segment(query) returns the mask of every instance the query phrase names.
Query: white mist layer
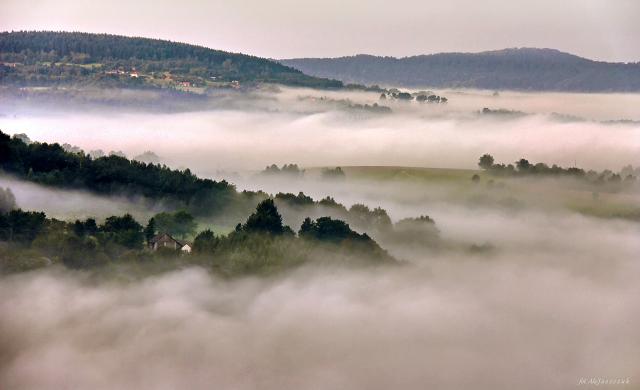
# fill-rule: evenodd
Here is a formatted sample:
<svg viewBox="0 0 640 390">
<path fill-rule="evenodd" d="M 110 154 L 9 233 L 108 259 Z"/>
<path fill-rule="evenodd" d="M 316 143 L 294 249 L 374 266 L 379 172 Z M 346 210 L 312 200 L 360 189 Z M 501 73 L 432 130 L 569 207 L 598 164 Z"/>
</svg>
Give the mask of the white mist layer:
<svg viewBox="0 0 640 390">
<path fill-rule="evenodd" d="M 491 228 L 483 234 L 501 236 L 502 249 L 490 256 L 416 255 L 416 264 L 403 267 L 355 271 L 307 268 L 272 279 L 220 280 L 194 268 L 126 284 L 90 282 L 84 275 L 55 269 L 7 277 L 0 283 L 0 346 L 3 351 L 0 368 L 0 382 L 4 388 L 135 389 L 214 388 L 253 389 L 323 389 L 390 388 L 565 389 L 575 386 L 581 377 L 629 377 L 640 365 L 639 342 L 640 309 L 636 303 L 640 288 L 636 278 L 640 265 L 634 256 L 640 249 L 637 225 L 596 221 L 577 217 L 549 221 L 538 218 L 516 230 L 518 219 L 493 218 L 478 221 Z M 561 223 L 556 229 L 544 230 L 550 222 Z"/>
<path fill-rule="evenodd" d="M 531 161 L 568 166 L 577 165 L 586 169 L 618 169 L 627 164 L 640 165 L 640 124 L 605 124 L 597 122 L 563 122 L 551 120 L 546 114 L 555 111 L 565 114 L 589 116 L 589 111 L 605 119 L 640 119 L 640 95 L 522 94 L 507 94 L 496 98 L 478 93 L 452 94 L 448 105 L 389 102 L 381 102 L 393 106 L 394 113 L 387 115 L 342 114 L 317 101 L 297 100 L 300 95 L 329 96 L 336 99 L 349 98 L 356 102 L 371 104 L 378 101 L 376 94 L 285 90 L 266 99 L 246 102 L 246 109 L 164 114 L 154 113 L 126 114 L 93 112 L 89 114 L 54 112 L 33 117 L 7 116 L 0 118 L 0 128 L 9 133 L 26 133 L 34 140 L 74 144 L 84 149 L 123 150 L 130 158 L 150 149 L 163 158 L 163 162 L 176 167 L 189 167 L 193 172 L 215 177 L 219 170 L 229 171 L 262 169 L 267 164 L 295 163 L 306 166 L 351 165 L 378 165 L 474 168 L 480 155 L 491 152 L 498 161 L 509 163 L 523 157 Z M 480 117 L 477 113 L 482 107 L 518 109 L 535 114 L 518 119 Z"/>
<path fill-rule="evenodd" d="M 632 222 L 591 218 L 560 211 L 549 213 L 529 208 L 516 212 L 481 207 L 472 209 L 450 202 L 404 203 L 385 192 L 389 189 L 368 192 L 366 185 L 350 195 L 353 202 L 377 199 L 392 210 L 392 215 L 417 215 L 426 210 L 435 218 L 444 240 L 493 244 L 494 250 L 476 256 L 463 251 L 425 252 L 401 251 L 409 266 L 356 270 L 308 267 L 270 278 L 219 279 L 196 267 L 128 283 L 99 282 L 80 273 L 57 268 L 4 277 L 0 282 L 0 388 L 134 389 L 217 388 L 248 389 L 361 389 L 424 389 L 567 389 L 584 377 L 633 378 L 640 361 L 640 308 L 637 304 L 640 243 L 640 225 Z"/>
<path fill-rule="evenodd" d="M 25 210 L 45 212 L 48 217 L 64 220 L 81 219 L 92 217 L 101 219 L 114 215 L 129 213 L 141 221 L 158 212 L 163 211 L 160 207 L 147 207 L 142 200 L 127 199 L 123 197 L 113 196 L 101 196 L 84 191 L 59 189 L 36 184 L 6 176 L 0 175 L 0 188 L 10 188 L 16 199 L 17 207 Z"/>
<path fill-rule="evenodd" d="M 580 378 L 634 378 L 640 364 L 640 283 L 640 226 L 637 222 L 583 217 L 556 205 L 555 183 L 540 181 L 538 202 L 515 211 L 467 204 L 465 196 L 451 197 L 457 188 L 448 184 L 350 181 L 334 183 L 305 178 L 297 181 L 246 177 L 238 182 L 240 188 L 264 189 L 270 192 L 301 190 L 317 199 L 331 195 L 348 206 L 359 202 L 388 209 L 393 220 L 425 214 L 433 216 L 444 240 L 464 245 L 490 243 L 494 249 L 475 256 L 461 249 L 424 254 L 408 249 L 395 254 L 410 262 L 408 266 L 359 270 L 308 267 L 271 278 L 219 279 L 196 267 L 128 283 L 98 282 L 82 273 L 54 268 L 0 278 L 0 389 L 6 389 L 340 389 L 566 389 L 576 386 Z M 640 126 L 584 122 L 556 123 L 540 115 L 514 120 L 478 119 L 468 112 L 488 105 L 546 114 L 552 110 L 577 115 L 593 111 L 596 119 L 616 119 L 637 109 L 636 95 L 504 94 L 499 98 L 449 95 L 451 102 L 447 107 L 394 105 L 393 115 L 363 118 L 333 111 L 308 113 L 281 104 L 295 104 L 297 91 L 287 91 L 274 103 L 280 112 L 240 110 L 173 114 L 74 114 L 0 118 L 0 128 L 11 133 L 26 132 L 34 140 L 75 144 L 85 149 L 124 150 L 130 157 L 151 149 L 171 164 L 216 177 L 216 170 L 262 169 L 267 164 L 297 163 L 304 166 L 361 165 L 411 165 L 474 168 L 480 154 L 490 152 L 500 161 L 511 162 L 517 158 L 599 169 L 640 164 Z M 44 210 L 53 215 L 116 214 L 140 208 L 121 199 L 101 197 L 75 191 L 59 191 L 2 178 L 0 186 L 11 186 L 21 207 Z M 371 94 L 330 93 L 334 97 L 370 99 Z M 516 194 L 507 182 L 504 197 Z M 619 196 L 637 197 L 637 192 Z"/>
</svg>

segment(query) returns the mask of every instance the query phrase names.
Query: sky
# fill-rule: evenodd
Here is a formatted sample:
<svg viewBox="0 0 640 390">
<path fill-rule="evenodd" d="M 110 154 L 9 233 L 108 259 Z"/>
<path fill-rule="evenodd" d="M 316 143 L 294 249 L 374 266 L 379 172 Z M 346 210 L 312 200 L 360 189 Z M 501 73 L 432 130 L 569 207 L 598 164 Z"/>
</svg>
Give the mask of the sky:
<svg viewBox="0 0 640 390">
<path fill-rule="evenodd" d="M 142 1 L 121 0 L 99 1 L 57 0 L 0 0 L 0 30 L 58 30 L 108 33 L 159 38 L 203 45 L 208 47 L 270 58 L 331 57 L 363 53 L 378 55 L 404 56 L 442 52 L 473 52 L 514 47 L 539 47 L 554 48 L 597 60 L 629 62 L 640 62 L 640 22 L 640 1 L 636 0 L 401 0 L 390 1 L 384 0 L 164 0 Z"/>
</svg>

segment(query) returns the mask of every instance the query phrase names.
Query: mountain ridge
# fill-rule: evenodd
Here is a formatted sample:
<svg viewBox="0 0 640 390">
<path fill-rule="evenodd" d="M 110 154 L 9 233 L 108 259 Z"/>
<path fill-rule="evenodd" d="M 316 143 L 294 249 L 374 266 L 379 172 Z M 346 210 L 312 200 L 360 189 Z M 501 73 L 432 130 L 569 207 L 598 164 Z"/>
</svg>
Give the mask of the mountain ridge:
<svg viewBox="0 0 640 390">
<path fill-rule="evenodd" d="M 213 49 L 202 46 L 160 39 L 97 33 L 53 31 L 0 31 L 0 83 L 23 86 L 40 85 L 54 85 L 74 83 L 107 86 L 121 85 L 130 86 L 161 86 L 160 78 L 174 77 L 181 83 L 194 84 L 210 88 L 214 82 L 275 83 L 294 86 L 329 88 L 341 88 L 343 83 L 335 80 L 327 80 L 305 75 L 300 71 L 265 58 Z"/>
<path fill-rule="evenodd" d="M 284 59 L 279 62 L 313 76 L 334 78 L 347 83 L 359 83 L 421 88 L 471 88 L 505 90 L 561 91 L 590 92 L 640 92 L 640 63 L 621 63 L 598 61 L 589 59 L 555 49 L 526 47 L 524 48 L 511 48 L 473 53 L 457 52 L 426 54 L 403 57 L 379 56 L 364 54 L 331 58 L 308 58 Z"/>
</svg>

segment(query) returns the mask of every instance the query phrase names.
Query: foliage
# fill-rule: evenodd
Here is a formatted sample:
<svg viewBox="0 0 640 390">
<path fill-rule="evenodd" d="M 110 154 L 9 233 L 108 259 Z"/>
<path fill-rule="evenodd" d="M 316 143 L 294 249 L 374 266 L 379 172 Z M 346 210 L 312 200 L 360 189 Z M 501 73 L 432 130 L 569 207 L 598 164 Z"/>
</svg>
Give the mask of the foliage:
<svg viewBox="0 0 640 390">
<path fill-rule="evenodd" d="M 304 239 L 318 241 L 342 246 L 342 248 L 357 253 L 362 253 L 377 261 L 385 260 L 389 258 L 388 254 L 372 239 L 366 233 L 360 234 L 352 230 L 348 224 L 343 221 L 333 219 L 329 217 L 322 217 L 313 221 L 309 218 L 304 219 L 299 231 L 299 236 Z"/>
<path fill-rule="evenodd" d="M 184 210 L 180 210 L 173 213 L 163 212 L 155 215 L 153 219 L 156 231 L 163 233 L 167 233 L 171 235 L 182 239 L 194 235 L 197 227 L 197 224 L 193 216 Z"/>
<path fill-rule="evenodd" d="M 313 206 L 315 203 L 313 199 L 302 192 L 299 192 L 297 196 L 291 193 L 280 193 L 276 194 L 275 199 L 277 201 L 283 202 L 291 206 Z"/>
<path fill-rule="evenodd" d="M 12 210 L 7 213 L 0 214 L 0 240 L 9 241 L 15 241 L 29 243 L 33 241 L 40 232 L 44 229 L 46 220 L 44 212 L 25 212 L 21 210 Z"/>
<path fill-rule="evenodd" d="M 218 223 L 234 223 L 250 214 L 252 209 L 262 200 L 270 199 L 274 206 L 282 207 L 286 214 L 288 224 L 298 224 L 306 216 L 320 217 L 325 216 L 342 219 L 359 230 L 372 234 L 392 227 L 386 211 L 378 207 L 371 209 L 363 205 L 355 205 L 348 209 L 328 196 L 318 202 L 301 192 L 297 194 L 279 193 L 272 198 L 263 192 L 237 191 L 234 186 L 224 181 L 219 182 L 198 178 L 188 170 L 172 170 L 165 166 L 130 160 L 117 156 L 90 157 L 80 150 L 75 152 L 65 151 L 60 145 L 35 142 L 27 144 L 19 137 L 12 138 L 0 131 L 0 148 L 7 152 L 0 155 L 0 169 L 23 179 L 46 185 L 64 188 L 77 188 L 107 195 L 121 195 L 144 198 L 148 202 L 157 202 L 159 206 L 178 211 L 171 211 L 157 215 L 146 227 L 142 235 L 148 241 L 156 232 L 167 232 L 177 237 L 184 238 L 195 235 L 195 217 L 214 217 Z M 292 232 L 281 221 L 267 227 L 262 224 L 270 218 L 264 215 L 254 213 L 247 228 L 251 230 L 264 230 L 282 234 Z M 337 167 L 332 174 L 343 178 L 344 172 Z M 137 241 L 138 235 L 132 233 L 131 242 Z M 77 225 L 78 232 L 82 232 L 83 226 Z"/>
<path fill-rule="evenodd" d="M 494 163 L 493 156 L 486 154 L 481 157 L 478 165 L 487 171 L 492 174 L 499 175 L 567 175 L 579 177 L 584 177 L 586 172 L 582 169 L 574 167 L 568 168 L 563 168 L 556 165 L 555 164 L 551 167 L 543 163 L 532 164 L 526 159 L 522 158 L 515 162 L 515 166 L 511 164 L 506 165 Z"/>
<path fill-rule="evenodd" d="M 302 177 L 304 174 L 304 170 L 300 169 L 297 164 L 284 164 L 281 169 L 275 164 L 266 167 L 260 174 L 267 175 L 281 175 L 289 177 Z"/>
<path fill-rule="evenodd" d="M 42 213 L 26 212 L 16 210 L 0 215 L 0 256 L 0 272 L 19 272 L 58 263 L 71 268 L 103 268 L 113 264 L 125 265 L 162 263 L 161 269 L 174 269 L 184 264 L 198 264 L 225 275 L 266 274 L 290 268 L 310 261 L 338 261 L 345 264 L 365 264 L 396 263 L 369 235 L 353 232 L 345 222 L 327 217 L 319 218 L 313 222 L 307 219 L 301 228 L 301 237 L 297 237 L 288 227 L 282 225 L 281 217 L 272 200 L 268 199 L 259 204 L 255 211 L 240 228 L 226 236 L 215 236 L 211 230 L 205 230 L 196 235 L 191 254 L 164 248 L 156 251 L 143 246 L 144 235 L 142 226 L 129 214 L 109 217 L 98 227 L 93 219 L 68 223 L 48 218 Z"/>
<path fill-rule="evenodd" d="M 345 206 L 339 203 L 333 198 L 329 196 L 327 196 L 319 201 L 318 204 L 326 208 L 333 209 L 337 210 L 345 214 L 348 212 L 348 211 Z"/>
<path fill-rule="evenodd" d="M 84 236 L 94 236 L 98 231 L 98 227 L 95 219 L 89 218 L 84 221 L 76 220 L 73 225 L 73 231 L 76 235 L 81 237 Z"/>
<path fill-rule="evenodd" d="M 272 199 L 267 199 L 258 204 L 255 212 L 250 215 L 243 227 L 244 232 L 275 234 L 274 235 L 284 234 L 285 230 L 282 221 L 282 217 L 279 213 Z"/>
<path fill-rule="evenodd" d="M 143 228 L 130 214 L 126 214 L 122 217 L 114 216 L 108 217 L 105 222 L 100 228 L 102 232 L 106 233 L 117 244 L 129 249 L 141 249 L 143 245 L 144 234 L 143 233 Z"/>
<path fill-rule="evenodd" d="M 188 170 L 172 170 L 165 166 L 149 164 L 112 155 L 104 157 L 93 158 L 82 152 L 67 152 L 60 145 L 34 142 L 27 145 L 20 139 L 10 137 L 0 131 L 0 149 L 7 150 L 6 154 L 0 155 L 0 168 L 20 178 L 47 185 L 64 188 L 77 188 L 107 195 L 141 196 L 164 206 L 169 205 L 183 212 L 160 213 L 154 220 L 154 232 L 165 231 L 180 237 L 192 236 L 195 230 L 194 217 L 211 217 L 224 218 L 228 222 L 235 221 L 249 214 L 255 205 L 269 196 L 265 193 L 248 191 L 238 192 L 233 185 L 226 182 L 198 178 Z M 301 192 L 296 195 L 287 193 L 278 193 L 274 198 L 278 205 L 299 213 L 318 216 L 321 212 L 345 219 L 361 230 L 375 230 L 389 225 L 388 217 L 383 209 L 378 208 L 372 209 L 356 207 L 350 211 L 330 197 L 317 201 Z M 327 170 L 325 176 L 343 178 L 345 173 L 339 168 Z M 290 169 L 295 170 L 295 164 L 289 164 Z"/>
<path fill-rule="evenodd" d="M 488 154 L 485 154 L 480 157 L 478 164 L 479 167 L 486 170 L 491 168 L 494 164 L 494 157 Z"/>
<path fill-rule="evenodd" d="M 150 218 L 144 230 L 145 241 L 148 243 L 150 242 L 152 238 L 156 235 L 157 229 L 155 220 L 152 216 L 152 218 Z"/>
<path fill-rule="evenodd" d="M 93 159 L 81 151 L 77 153 L 66 152 L 59 144 L 36 143 L 26 144 L 18 138 L 11 138 L 0 130 L 0 151 L 5 150 L 0 156 L 0 168 L 21 178 L 50 186 L 84 189 L 107 195 L 135 195 L 170 204 L 176 204 L 186 207 L 187 211 L 196 215 L 214 216 L 223 213 L 245 215 L 255 203 L 253 199 L 256 194 L 249 192 L 238 193 L 234 186 L 224 181 L 216 181 L 198 178 L 188 170 L 172 170 L 168 167 L 140 162 L 113 155 Z"/>
<path fill-rule="evenodd" d="M 305 219 L 299 231 L 299 236 L 306 238 L 313 238 L 318 240 L 339 242 L 348 239 L 358 239 L 366 237 L 351 230 L 348 224 L 340 220 L 334 220 L 329 217 L 322 217 L 313 222 L 309 217 Z"/>
<path fill-rule="evenodd" d="M 13 193 L 10 188 L 4 189 L 0 187 L 0 213 L 4 213 L 14 209 L 17 207 L 15 197 Z"/>
<path fill-rule="evenodd" d="M 196 254 L 208 254 L 214 253 L 219 241 L 211 230 L 207 229 L 199 233 L 195 238 L 193 244 L 193 252 Z"/>
<path fill-rule="evenodd" d="M 332 169 L 331 168 L 327 168 L 323 169 L 321 174 L 322 174 L 323 179 L 338 180 L 344 180 L 345 178 L 345 174 L 341 167 L 337 167 Z"/>
<path fill-rule="evenodd" d="M 523 117 L 529 115 L 521 111 L 504 109 L 500 108 L 498 109 L 492 109 L 485 107 L 479 112 L 483 115 L 506 118 Z"/>
<path fill-rule="evenodd" d="M 190 85 L 208 85 L 212 82 L 259 83 L 265 82 L 319 88 L 342 88 L 342 82 L 308 76 L 299 71 L 270 60 L 242 54 L 231 53 L 198 46 L 155 39 L 135 38 L 114 35 L 73 32 L 30 31 L 0 32 L 0 63 L 9 63 L 13 66 L 0 65 L 0 79 L 4 84 L 23 85 L 66 85 L 70 84 L 97 85 L 104 87 L 125 87 L 142 88 L 156 85 L 155 80 L 164 78 L 166 74 Z"/>
<path fill-rule="evenodd" d="M 382 231 L 389 229 L 391 226 L 391 220 L 386 211 L 379 207 L 375 208 L 372 210 L 367 206 L 363 204 L 355 204 L 349 209 L 350 219 L 357 227 L 366 229 L 369 228 Z"/>
</svg>

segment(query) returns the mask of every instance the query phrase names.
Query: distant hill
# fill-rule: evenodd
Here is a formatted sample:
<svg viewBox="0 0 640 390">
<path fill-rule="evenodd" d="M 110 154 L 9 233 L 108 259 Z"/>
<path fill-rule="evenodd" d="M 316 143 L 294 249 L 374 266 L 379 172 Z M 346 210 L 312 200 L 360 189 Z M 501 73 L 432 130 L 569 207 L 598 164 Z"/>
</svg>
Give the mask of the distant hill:
<svg viewBox="0 0 640 390">
<path fill-rule="evenodd" d="M 379 84 L 389 86 L 449 88 L 472 88 L 498 90 L 569 91 L 596 92 L 640 92 L 640 63 L 611 63 L 594 61 L 551 49 L 520 48 L 476 53 L 447 53 L 400 58 L 363 55 L 335 58 L 306 58 L 281 60 L 280 63 L 290 66 L 310 75 L 337 79 L 347 83 Z"/>
<path fill-rule="evenodd" d="M 246 84 L 265 83 L 276 83 L 286 85 L 325 88 L 341 88 L 342 82 L 308 76 L 299 71 L 267 59 L 246 55 L 215 50 L 200 46 L 154 39 L 73 32 L 0 32 L 0 84 L 25 86 L 58 85 L 77 85 L 163 87 L 180 89 L 218 87 L 239 88 Z"/>
</svg>

